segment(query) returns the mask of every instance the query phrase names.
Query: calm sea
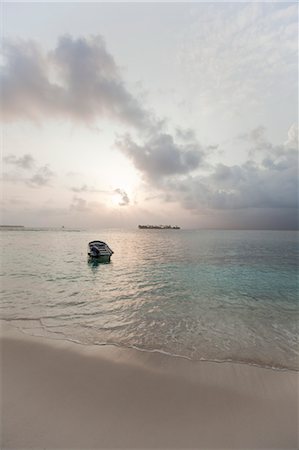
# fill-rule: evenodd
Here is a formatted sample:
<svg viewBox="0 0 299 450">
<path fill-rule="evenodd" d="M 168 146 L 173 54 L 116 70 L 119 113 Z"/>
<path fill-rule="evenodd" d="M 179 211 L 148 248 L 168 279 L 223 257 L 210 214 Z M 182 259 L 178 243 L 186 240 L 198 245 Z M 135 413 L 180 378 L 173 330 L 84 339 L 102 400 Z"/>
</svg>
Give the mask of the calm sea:
<svg viewBox="0 0 299 450">
<path fill-rule="evenodd" d="M 29 334 L 70 340 L 84 344 L 113 344 L 125 347 L 136 347 L 143 350 L 164 352 L 196 360 L 232 361 L 278 368 L 298 369 L 298 243 L 296 232 L 268 231 L 227 231 L 147 230 L 101 230 L 97 232 L 52 230 L 3 230 L 0 234 L 2 243 L 1 318 Z M 115 252 L 110 264 L 89 264 L 87 258 L 87 242 L 96 239 L 105 240 Z"/>
</svg>

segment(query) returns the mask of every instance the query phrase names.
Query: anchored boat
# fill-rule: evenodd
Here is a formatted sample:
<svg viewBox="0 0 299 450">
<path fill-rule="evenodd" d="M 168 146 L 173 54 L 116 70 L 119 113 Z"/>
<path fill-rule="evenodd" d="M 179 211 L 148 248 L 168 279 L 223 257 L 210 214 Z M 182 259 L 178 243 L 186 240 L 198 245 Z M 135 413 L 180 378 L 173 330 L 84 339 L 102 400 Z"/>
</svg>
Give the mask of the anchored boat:
<svg viewBox="0 0 299 450">
<path fill-rule="evenodd" d="M 104 262 L 110 261 L 110 259 L 113 253 L 114 253 L 111 249 L 105 242 L 96 240 L 94 241 L 89 242 L 88 247 L 88 254 L 89 258 L 94 260 L 101 261 L 106 261 Z"/>
</svg>

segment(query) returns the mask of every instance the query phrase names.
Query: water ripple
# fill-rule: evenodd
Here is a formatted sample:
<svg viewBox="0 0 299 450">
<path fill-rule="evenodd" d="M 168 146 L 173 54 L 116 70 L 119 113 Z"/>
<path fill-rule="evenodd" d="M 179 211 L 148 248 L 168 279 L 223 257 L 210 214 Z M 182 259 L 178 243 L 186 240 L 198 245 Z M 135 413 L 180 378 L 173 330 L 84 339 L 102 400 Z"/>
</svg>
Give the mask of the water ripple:
<svg viewBox="0 0 299 450">
<path fill-rule="evenodd" d="M 103 230 L 98 233 L 65 233 L 60 231 L 22 232 L 5 231 L 3 242 L 3 258 L 6 262 L 2 278 L 2 290 L 1 317 L 29 333 L 67 339 L 86 344 L 110 343 L 152 351 L 159 351 L 193 359 L 204 360 L 248 362 L 270 367 L 298 368 L 298 279 L 297 275 L 298 249 L 297 234 L 292 232 L 164 231 L 138 231 Z M 89 264 L 85 256 L 87 242 L 97 238 L 107 241 L 114 251 L 111 264 Z M 16 246 L 18 253 L 10 250 Z"/>
</svg>

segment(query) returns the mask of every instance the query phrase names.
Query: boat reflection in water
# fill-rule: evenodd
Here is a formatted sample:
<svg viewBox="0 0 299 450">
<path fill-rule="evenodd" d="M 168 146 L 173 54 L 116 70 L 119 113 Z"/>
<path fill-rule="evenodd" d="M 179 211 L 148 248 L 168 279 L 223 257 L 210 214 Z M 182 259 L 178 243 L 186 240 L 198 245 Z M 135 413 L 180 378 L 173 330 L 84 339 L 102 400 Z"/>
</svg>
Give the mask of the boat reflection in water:
<svg viewBox="0 0 299 450">
<path fill-rule="evenodd" d="M 88 265 L 93 272 L 97 272 L 99 270 L 100 266 L 107 265 L 107 264 L 111 264 L 111 261 L 99 260 L 99 259 L 97 260 L 93 258 L 88 257 L 88 262 L 87 260 Z"/>
</svg>

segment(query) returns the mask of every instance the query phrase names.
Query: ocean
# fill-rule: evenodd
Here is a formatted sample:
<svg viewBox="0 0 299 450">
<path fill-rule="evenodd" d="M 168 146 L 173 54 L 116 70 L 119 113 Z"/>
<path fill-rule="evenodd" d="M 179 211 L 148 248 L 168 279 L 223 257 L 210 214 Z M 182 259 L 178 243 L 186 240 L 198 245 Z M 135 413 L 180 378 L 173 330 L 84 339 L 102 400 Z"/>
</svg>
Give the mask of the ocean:
<svg viewBox="0 0 299 450">
<path fill-rule="evenodd" d="M 282 369 L 298 370 L 298 234 L 293 231 L 145 230 L 125 230 L 115 229 L 92 231 L 79 231 L 47 229 L 3 229 L 0 234 L 2 247 L 1 267 L 1 318 L 26 333 L 50 338 L 70 340 L 81 344 L 96 345 L 110 344 L 147 351 L 156 351 L 191 359 L 223 362 L 228 361 Z M 115 251 L 109 264 L 90 263 L 87 258 L 87 243 L 95 239 L 104 240 Z"/>
</svg>

